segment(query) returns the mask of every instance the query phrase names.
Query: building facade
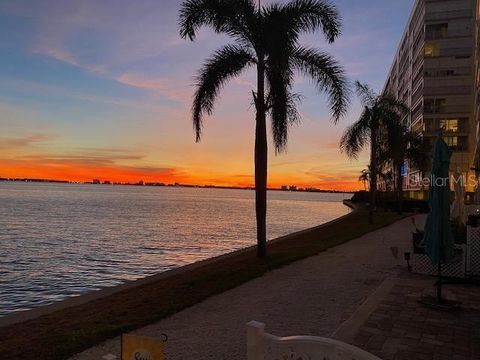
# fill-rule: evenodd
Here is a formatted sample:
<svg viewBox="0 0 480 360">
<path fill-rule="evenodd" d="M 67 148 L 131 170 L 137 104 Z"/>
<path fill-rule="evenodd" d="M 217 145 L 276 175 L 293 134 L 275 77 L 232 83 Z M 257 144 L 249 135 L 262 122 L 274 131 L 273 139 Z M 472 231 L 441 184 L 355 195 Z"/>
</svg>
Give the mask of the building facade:
<svg viewBox="0 0 480 360">
<path fill-rule="evenodd" d="M 474 63 L 475 67 L 475 78 L 474 82 L 475 90 L 474 114 L 476 125 L 476 137 L 477 139 L 475 149 L 474 168 L 476 168 L 476 174 L 478 179 L 480 172 L 480 109 L 480 0 L 477 0 L 475 17 L 476 17 L 475 45 L 475 59 Z"/>
<path fill-rule="evenodd" d="M 403 120 L 405 125 L 414 133 L 423 138 L 427 148 L 431 147 L 442 128 L 444 139 L 453 151 L 451 163 L 451 172 L 459 171 L 468 178 L 473 173 L 471 169 L 474 165 L 477 140 L 477 123 L 475 115 L 475 105 L 476 61 L 475 57 L 477 0 L 417 0 L 403 35 L 387 79 L 384 91 L 391 94 L 408 105 L 411 111 Z M 423 197 L 423 190 L 429 189 L 422 180 L 429 176 L 429 172 L 420 170 L 405 164 L 404 190 L 409 191 L 411 197 Z M 473 187 L 466 190 L 473 191 Z"/>
</svg>

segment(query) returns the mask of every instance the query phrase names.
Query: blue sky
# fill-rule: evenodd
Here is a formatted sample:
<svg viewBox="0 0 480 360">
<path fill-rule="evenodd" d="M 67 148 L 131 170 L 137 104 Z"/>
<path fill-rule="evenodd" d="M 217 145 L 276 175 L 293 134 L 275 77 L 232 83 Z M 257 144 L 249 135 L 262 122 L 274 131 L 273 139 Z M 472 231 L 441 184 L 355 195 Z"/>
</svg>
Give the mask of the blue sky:
<svg viewBox="0 0 480 360">
<path fill-rule="evenodd" d="M 140 177 L 218 184 L 241 184 L 251 182 L 253 171 L 253 136 L 254 120 L 250 97 L 256 74 L 249 71 L 226 86 L 213 116 L 207 120 L 204 139 L 195 145 L 189 113 L 194 73 L 211 52 L 230 40 L 202 29 L 197 42 L 193 43 L 180 39 L 177 32 L 177 19 L 180 2 L 171 0 L 105 1 L 0 0 L 0 7 L 0 143 L 0 176 L 25 176 L 64 177 L 74 179 L 124 175 L 127 180 Z M 287 153 L 275 157 L 272 151 L 270 178 L 274 185 L 282 181 L 330 188 L 352 186 L 368 159 L 363 155 L 358 161 L 351 161 L 338 151 L 338 140 L 345 127 L 359 115 L 360 106 L 355 100 L 347 116 L 336 126 L 331 124 L 324 96 L 318 94 L 310 82 L 298 77 L 296 88 L 305 97 L 300 109 L 303 116 L 302 124 L 292 129 Z M 369 0 L 334 0 L 343 18 L 343 35 L 332 45 L 327 45 L 320 34 L 307 35 L 302 39 L 304 43 L 331 52 L 345 68 L 350 81 L 362 80 L 381 90 L 414 0 L 393 1 Z"/>
</svg>

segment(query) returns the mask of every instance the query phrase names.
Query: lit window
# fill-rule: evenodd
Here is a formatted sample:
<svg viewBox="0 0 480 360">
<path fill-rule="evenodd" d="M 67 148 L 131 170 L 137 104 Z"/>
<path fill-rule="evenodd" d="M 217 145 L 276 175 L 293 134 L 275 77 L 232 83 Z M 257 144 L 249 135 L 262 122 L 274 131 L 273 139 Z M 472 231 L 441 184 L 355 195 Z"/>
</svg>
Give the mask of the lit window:
<svg viewBox="0 0 480 360">
<path fill-rule="evenodd" d="M 458 137 L 454 136 L 452 137 L 445 137 L 444 139 L 448 146 L 453 147 L 457 147 L 458 145 Z"/>
<path fill-rule="evenodd" d="M 440 128 L 448 132 L 458 132 L 459 126 L 459 120 L 457 119 L 444 119 L 440 120 Z"/>
<path fill-rule="evenodd" d="M 425 57 L 435 57 L 440 55 L 440 49 L 438 45 L 439 44 L 430 43 L 428 43 L 425 45 L 424 52 Z"/>
</svg>

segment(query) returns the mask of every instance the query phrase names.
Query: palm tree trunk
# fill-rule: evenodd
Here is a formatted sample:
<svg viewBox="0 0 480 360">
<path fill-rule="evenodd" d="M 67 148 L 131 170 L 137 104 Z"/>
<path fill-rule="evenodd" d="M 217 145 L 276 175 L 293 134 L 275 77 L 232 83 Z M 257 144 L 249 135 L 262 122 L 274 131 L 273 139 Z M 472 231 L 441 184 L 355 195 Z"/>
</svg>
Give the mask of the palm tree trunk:
<svg viewBox="0 0 480 360">
<path fill-rule="evenodd" d="M 395 182 L 397 171 L 396 173 L 396 168 L 395 163 L 393 163 L 392 176 L 393 185 L 391 191 L 393 188 L 393 192 L 396 192 L 397 188 L 398 185 L 396 181 Z"/>
<path fill-rule="evenodd" d="M 370 166 L 370 170 L 371 174 L 370 181 L 370 198 L 369 219 L 369 223 L 373 225 L 374 219 L 374 215 L 373 217 L 374 212 L 376 199 L 377 181 L 377 129 L 374 125 L 371 129 L 371 143 Z"/>
<path fill-rule="evenodd" d="M 265 64 L 260 55 L 257 67 L 257 83 L 256 106 L 256 121 L 255 144 L 255 187 L 256 209 L 257 233 L 257 256 L 262 258 L 267 256 L 266 239 L 266 222 L 267 200 L 267 167 L 268 163 L 267 154 L 268 149 L 267 146 L 266 119 L 265 92 Z"/>
<path fill-rule="evenodd" d="M 398 163 L 396 167 L 397 183 L 397 212 L 400 216 L 401 215 L 403 211 L 403 193 L 402 195 L 403 189 L 403 178 L 401 173 L 402 163 Z"/>
</svg>

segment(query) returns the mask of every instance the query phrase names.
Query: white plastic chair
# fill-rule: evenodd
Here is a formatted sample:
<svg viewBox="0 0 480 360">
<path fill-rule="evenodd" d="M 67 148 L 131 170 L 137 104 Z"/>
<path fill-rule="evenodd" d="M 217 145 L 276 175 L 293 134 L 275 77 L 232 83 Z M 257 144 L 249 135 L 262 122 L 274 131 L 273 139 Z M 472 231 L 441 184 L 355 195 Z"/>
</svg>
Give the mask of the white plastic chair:
<svg viewBox="0 0 480 360">
<path fill-rule="evenodd" d="M 282 360 L 286 359 L 301 360 L 381 360 L 381 359 L 363 350 L 351 345 L 335 340 L 320 337 L 306 336 L 278 337 L 264 332 L 265 324 L 254 321 L 247 323 L 247 360 Z"/>
</svg>

